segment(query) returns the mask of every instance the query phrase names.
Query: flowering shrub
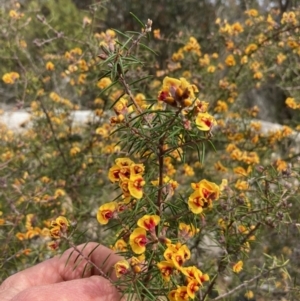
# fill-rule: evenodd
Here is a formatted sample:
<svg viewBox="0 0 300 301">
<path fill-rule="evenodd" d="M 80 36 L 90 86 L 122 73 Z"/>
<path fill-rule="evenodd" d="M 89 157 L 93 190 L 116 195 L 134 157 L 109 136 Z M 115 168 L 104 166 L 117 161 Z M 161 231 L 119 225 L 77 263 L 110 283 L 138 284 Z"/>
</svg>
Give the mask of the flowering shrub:
<svg viewBox="0 0 300 301">
<path fill-rule="evenodd" d="M 297 244 L 289 238 L 297 233 L 298 222 L 297 199 L 299 195 L 299 146 L 295 143 L 299 129 L 299 115 L 292 113 L 290 123 L 277 130 L 264 132 L 258 117 L 259 107 L 250 107 L 243 103 L 249 90 L 259 91 L 271 81 L 287 93 L 285 103 L 289 110 L 298 111 L 300 106 L 297 84 L 291 77 L 297 74 L 300 53 L 299 34 L 299 9 L 284 13 L 278 22 L 278 11 L 273 10 L 265 16 L 253 9 L 246 10 L 244 21 L 232 22 L 216 19 L 217 30 L 211 38 L 211 48 L 203 48 L 194 36 L 182 37 L 182 45 L 170 57 L 166 68 L 157 67 L 155 78 L 151 78 L 149 64 L 155 60 L 155 50 L 147 46 L 147 39 L 152 36 L 161 43 L 164 33 L 152 29 L 152 21 L 143 22 L 132 16 L 142 28 L 140 32 L 129 33 L 110 29 L 99 32 L 95 25 L 97 14 L 80 16 L 82 29 L 76 38 L 64 34 L 44 16 L 38 15 L 36 20 L 48 31 L 48 36 L 34 41 L 41 54 L 39 59 L 32 55 L 25 39 L 26 27 L 31 23 L 30 14 L 17 4 L 13 4 L 3 23 L 9 34 L 7 38 L 13 46 L 2 50 L 16 62 L 2 73 L 2 85 L 17 98 L 16 108 L 22 107 L 31 113 L 31 119 L 16 133 L 1 125 L 0 211 L 0 233 L 4 242 L 1 246 L 1 278 L 68 247 L 73 246 L 84 240 L 95 240 L 108 245 L 125 257 L 114 266 L 119 281 L 115 284 L 130 298 L 141 300 L 233 300 L 241 295 L 250 300 L 256 295 L 272 301 L 277 293 L 283 293 L 290 299 L 298 297 L 297 269 L 293 265 L 295 258 L 292 248 Z M 91 115 L 86 124 L 75 124 L 71 114 L 82 107 L 91 107 Z M 63 48 L 50 47 L 53 41 L 63 43 Z"/>
</svg>

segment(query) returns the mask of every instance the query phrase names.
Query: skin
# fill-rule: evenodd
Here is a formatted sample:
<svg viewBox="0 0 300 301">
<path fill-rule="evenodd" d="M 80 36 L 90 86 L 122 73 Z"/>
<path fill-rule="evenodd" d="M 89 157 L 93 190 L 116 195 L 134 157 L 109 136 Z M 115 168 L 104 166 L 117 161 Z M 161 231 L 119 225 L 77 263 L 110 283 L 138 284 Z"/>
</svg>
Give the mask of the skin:
<svg viewBox="0 0 300 301">
<path fill-rule="evenodd" d="M 121 296 L 110 281 L 100 276 L 98 271 L 93 268 L 84 270 L 87 262 L 81 257 L 72 248 L 64 252 L 62 256 L 57 256 L 11 276 L 4 281 L 0 287 L 0 300 L 5 301 L 40 301 L 44 300 L 51 301 L 121 301 Z M 90 255 L 90 260 L 103 270 L 103 272 L 111 276 L 111 280 L 117 280 L 113 272 L 113 267 L 116 262 L 123 258 L 113 253 L 113 251 L 101 245 L 93 242 L 76 247 L 87 257 Z M 83 277 L 83 271 L 85 272 Z"/>
</svg>

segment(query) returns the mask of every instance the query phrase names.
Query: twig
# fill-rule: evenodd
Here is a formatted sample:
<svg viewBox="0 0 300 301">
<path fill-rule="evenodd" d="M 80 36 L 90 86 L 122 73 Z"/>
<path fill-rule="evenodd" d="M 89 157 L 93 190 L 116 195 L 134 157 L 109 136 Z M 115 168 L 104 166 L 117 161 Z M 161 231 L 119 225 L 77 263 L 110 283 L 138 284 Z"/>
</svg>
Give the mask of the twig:
<svg viewBox="0 0 300 301">
<path fill-rule="evenodd" d="M 67 239 L 68 241 L 68 242 L 73 249 L 83 257 L 81 258 L 83 258 L 97 270 L 101 276 L 108 280 L 112 283 L 113 283 L 113 280 L 105 273 L 94 263 L 90 260 L 90 258 L 84 255 L 81 250 L 78 249 L 71 241 Z"/>
<path fill-rule="evenodd" d="M 44 106 L 42 101 L 40 101 L 41 107 L 43 111 L 46 116 L 46 118 L 50 127 L 54 140 L 59 151 L 67 167 L 69 167 L 69 164 L 66 158 L 58 140 L 56 136 L 54 128 L 50 117 L 45 107 Z"/>
</svg>

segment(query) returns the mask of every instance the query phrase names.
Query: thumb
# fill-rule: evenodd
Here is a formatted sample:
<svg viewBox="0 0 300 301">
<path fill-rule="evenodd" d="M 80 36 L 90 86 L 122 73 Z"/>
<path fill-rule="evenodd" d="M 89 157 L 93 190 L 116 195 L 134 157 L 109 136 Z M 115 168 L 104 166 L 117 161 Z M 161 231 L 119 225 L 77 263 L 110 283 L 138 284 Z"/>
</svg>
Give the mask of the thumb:
<svg viewBox="0 0 300 301">
<path fill-rule="evenodd" d="M 57 283 L 39 286 L 31 287 L 24 290 L 15 296 L 11 301 L 37 301 L 41 300 L 54 301 L 60 300 L 69 301 L 83 301 L 81 300 L 90 301 L 121 301 L 121 294 L 119 294 L 116 288 L 109 281 L 105 279 L 100 276 L 92 276 L 90 277 L 81 279 L 71 280 L 64 282 Z"/>
</svg>

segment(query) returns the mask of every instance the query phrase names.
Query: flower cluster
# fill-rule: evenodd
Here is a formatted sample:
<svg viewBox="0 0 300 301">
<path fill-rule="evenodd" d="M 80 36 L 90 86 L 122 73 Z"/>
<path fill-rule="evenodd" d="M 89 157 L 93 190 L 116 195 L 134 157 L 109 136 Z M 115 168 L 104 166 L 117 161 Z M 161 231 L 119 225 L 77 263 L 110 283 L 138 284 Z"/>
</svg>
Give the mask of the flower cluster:
<svg viewBox="0 0 300 301">
<path fill-rule="evenodd" d="M 20 78 L 20 75 L 16 72 L 11 72 L 4 74 L 2 78 L 3 82 L 7 84 L 14 84 L 16 80 Z"/>
<path fill-rule="evenodd" d="M 133 252 L 137 254 L 141 254 L 145 252 L 147 243 L 152 242 L 157 242 L 157 237 L 155 232 L 155 228 L 159 223 L 161 218 L 157 215 L 145 215 L 137 221 L 138 228 L 134 229 L 129 238 L 129 242 Z M 150 240 L 147 236 L 147 231 L 151 235 L 151 239 Z"/>
<path fill-rule="evenodd" d="M 117 217 L 119 211 L 124 210 L 124 204 L 129 204 L 132 198 L 137 199 L 141 199 L 143 196 L 143 187 L 145 184 L 143 177 L 143 175 L 145 168 L 143 164 L 138 164 L 134 163 L 131 159 L 127 158 L 117 158 L 115 161 L 115 165 L 110 168 L 108 173 L 108 177 L 110 181 L 114 183 L 118 183 L 122 191 L 122 194 L 124 201 L 119 203 L 115 201 L 103 204 L 99 208 L 97 214 L 97 219 L 100 224 L 104 225 L 108 223 L 110 219 L 113 219 Z"/>
<path fill-rule="evenodd" d="M 195 94 L 199 92 L 195 84 L 191 84 L 184 78 L 180 78 L 179 80 L 175 78 L 165 77 L 163 81 L 163 85 L 162 89 L 158 92 L 158 100 L 177 108 L 193 110 L 195 117 L 196 115 L 195 122 L 199 130 L 204 131 L 210 131 L 215 124 L 216 126 L 216 121 L 214 117 L 207 112 L 207 108 L 208 104 L 198 99 Z"/>
<path fill-rule="evenodd" d="M 140 200 L 143 196 L 143 187 L 145 183 L 143 176 L 145 168 L 143 164 L 138 164 L 134 163 L 131 159 L 127 158 L 119 158 L 115 160 L 115 165 L 110 168 L 108 176 L 111 182 L 118 182 L 121 189 L 125 198 L 132 197 Z"/>
<path fill-rule="evenodd" d="M 50 230 L 49 230 L 51 238 L 54 240 L 48 243 L 48 247 L 53 250 L 54 250 L 58 249 L 60 241 L 61 238 L 65 238 L 67 237 L 67 233 L 70 226 L 70 223 L 68 219 L 63 216 L 60 216 L 55 219 L 55 220 L 51 222 L 50 226 Z"/>
<path fill-rule="evenodd" d="M 211 208 L 212 206 L 212 202 L 219 199 L 220 193 L 220 187 L 216 184 L 207 180 L 204 179 L 197 183 L 192 183 L 191 186 L 194 190 L 194 192 L 189 196 L 188 203 L 189 208 L 194 214 L 198 214 L 202 213 L 203 209 L 206 208 Z"/>
<path fill-rule="evenodd" d="M 175 244 L 169 243 L 164 253 L 165 261 L 158 262 L 157 265 L 165 282 L 170 282 L 172 276 L 179 276 L 179 273 L 185 277 L 187 284 L 186 286 L 178 286 L 176 290 L 169 291 L 168 297 L 170 301 L 181 300 L 187 300 L 190 298 L 195 299 L 195 294 L 200 288 L 204 282 L 209 280 L 209 276 L 207 274 L 203 274 L 196 266 L 191 266 L 185 267 L 183 266 L 186 261 L 190 259 L 191 255 L 189 248 L 184 244 L 179 243 Z"/>
</svg>

